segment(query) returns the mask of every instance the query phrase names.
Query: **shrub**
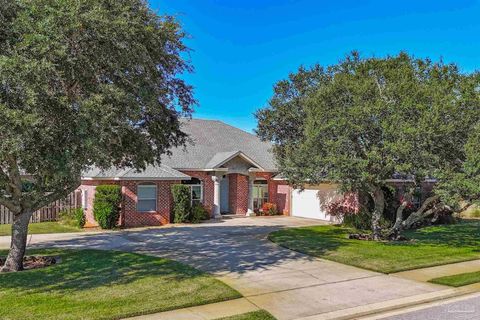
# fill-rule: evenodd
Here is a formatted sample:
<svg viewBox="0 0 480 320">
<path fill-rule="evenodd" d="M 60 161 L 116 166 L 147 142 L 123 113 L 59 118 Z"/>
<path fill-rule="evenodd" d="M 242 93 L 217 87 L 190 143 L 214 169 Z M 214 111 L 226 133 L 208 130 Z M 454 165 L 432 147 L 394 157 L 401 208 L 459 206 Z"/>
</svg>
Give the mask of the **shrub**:
<svg viewBox="0 0 480 320">
<path fill-rule="evenodd" d="M 78 208 L 74 210 L 74 215 L 76 224 L 79 228 L 83 228 L 85 226 L 86 220 L 85 214 L 83 208 Z"/>
<path fill-rule="evenodd" d="M 171 189 L 173 198 L 173 219 L 175 223 L 188 222 L 192 212 L 191 201 L 191 196 L 190 189 L 188 186 L 180 184 L 174 184 Z"/>
<path fill-rule="evenodd" d="M 96 220 L 102 229 L 110 229 L 114 228 L 117 224 L 119 218 L 120 212 L 120 207 L 122 196 L 121 191 L 121 187 L 117 185 L 101 185 L 96 187 L 95 200 L 94 198 L 93 210 L 94 216 Z"/>
<path fill-rule="evenodd" d="M 343 218 L 342 225 L 360 230 L 370 230 L 371 228 L 371 215 L 369 212 L 365 211 L 361 211 L 357 213 L 351 213 L 343 215 Z"/>
<path fill-rule="evenodd" d="M 346 195 L 341 199 L 336 200 L 328 203 L 324 207 L 328 214 L 334 217 L 344 225 L 344 226 L 360 230 L 371 230 L 371 221 L 372 217 L 370 212 L 368 210 L 358 211 L 358 199 L 352 194 L 348 194 L 350 195 Z M 380 222 L 383 228 L 387 228 L 390 226 L 391 222 L 383 216 Z"/>
<path fill-rule="evenodd" d="M 261 214 L 267 216 L 273 216 L 278 214 L 277 208 L 276 204 L 268 202 L 265 202 L 262 206 L 262 207 L 260 211 Z"/>
<path fill-rule="evenodd" d="M 192 213 L 190 218 L 190 222 L 194 223 L 198 223 L 203 220 L 208 220 L 210 216 L 208 210 L 204 208 L 204 206 L 200 204 L 195 204 L 192 209 Z"/>
<path fill-rule="evenodd" d="M 80 228 L 83 228 L 86 222 L 86 220 L 84 212 L 82 208 L 75 208 L 77 209 L 67 210 L 61 211 L 59 214 L 59 223 Z"/>
</svg>

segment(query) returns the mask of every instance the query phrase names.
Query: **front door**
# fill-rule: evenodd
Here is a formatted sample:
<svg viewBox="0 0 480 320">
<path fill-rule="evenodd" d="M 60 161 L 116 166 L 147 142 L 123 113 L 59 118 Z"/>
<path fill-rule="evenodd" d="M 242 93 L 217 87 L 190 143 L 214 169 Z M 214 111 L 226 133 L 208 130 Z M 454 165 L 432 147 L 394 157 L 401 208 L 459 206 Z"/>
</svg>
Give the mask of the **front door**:
<svg viewBox="0 0 480 320">
<path fill-rule="evenodd" d="M 229 213 L 229 182 L 228 175 L 224 175 L 226 176 L 220 181 L 220 213 L 225 214 Z"/>
</svg>

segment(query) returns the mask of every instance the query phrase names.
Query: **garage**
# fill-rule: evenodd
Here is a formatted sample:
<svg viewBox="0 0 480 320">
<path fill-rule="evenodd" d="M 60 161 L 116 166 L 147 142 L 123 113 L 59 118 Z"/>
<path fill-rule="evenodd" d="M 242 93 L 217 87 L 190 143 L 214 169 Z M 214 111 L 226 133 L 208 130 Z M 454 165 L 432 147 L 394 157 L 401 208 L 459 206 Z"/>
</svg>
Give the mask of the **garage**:
<svg viewBox="0 0 480 320">
<path fill-rule="evenodd" d="M 327 204 L 341 197 L 335 184 L 322 184 L 314 186 L 307 186 L 303 191 L 299 189 L 293 189 L 291 195 L 292 199 L 291 206 L 291 216 L 315 219 L 331 221 L 331 217 L 327 213 L 324 207 Z"/>
</svg>

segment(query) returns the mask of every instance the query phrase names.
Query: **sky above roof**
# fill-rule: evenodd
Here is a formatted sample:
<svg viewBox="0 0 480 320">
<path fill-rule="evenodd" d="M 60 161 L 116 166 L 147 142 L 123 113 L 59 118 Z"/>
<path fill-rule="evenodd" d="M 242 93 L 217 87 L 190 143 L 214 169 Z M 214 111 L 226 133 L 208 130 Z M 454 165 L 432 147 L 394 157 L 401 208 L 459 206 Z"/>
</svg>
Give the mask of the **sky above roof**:
<svg viewBox="0 0 480 320">
<path fill-rule="evenodd" d="M 149 0 L 150 6 L 161 15 L 166 13 L 176 15 L 190 36 L 186 43 L 191 49 L 190 58 L 196 72 L 185 76 L 186 80 L 195 87 L 195 95 L 199 102 L 194 117 L 221 120 L 248 131 L 256 127 L 254 112 L 265 105 L 272 94 L 273 85 L 293 72 L 301 65 L 309 66 L 315 63 L 326 65 L 334 64 L 352 50 L 358 50 L 364 56 L 395 54 L 402 50 L 419 57 L 427 57 L 457 63 L 463 71 L 472 71 L 479 68 L 480 1 L 455 0 L 379 1 L 259 0 Z"/>
</svg>

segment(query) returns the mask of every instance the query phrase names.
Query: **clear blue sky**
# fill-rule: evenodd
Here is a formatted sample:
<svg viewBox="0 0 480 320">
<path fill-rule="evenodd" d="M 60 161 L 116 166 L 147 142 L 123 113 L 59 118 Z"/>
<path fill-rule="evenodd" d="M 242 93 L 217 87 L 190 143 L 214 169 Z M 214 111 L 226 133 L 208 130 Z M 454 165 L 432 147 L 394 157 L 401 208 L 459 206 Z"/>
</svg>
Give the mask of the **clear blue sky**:
<svg viewBox="0 0 480 320">
<path fill-rule="evenodd" d="M 185 77 L 195 88 L 195 94 L 200 103 L 193 117 L 221 120 L 249 131 L 257 125 L 252 112 L 265 105 L 271 96 L 274 83 L 285 78 L 302 64 L 308 66 L 317 62 L 323 65 L 334 64 L 352 50 L 358 50 L 363 55 L 383 56 L 404 50 L 418 57 L 442 58 L 447 62 L 457 62 L 463 71 L 472 71 L 480 68 L 480 1 L 453 0 L 445 1 L 387 1 L 253 0 L 150 0 L 150 6 L 160 14 L 175 14 L 191 37 L 186 43 L 193 50 L 190 56 L 196 72 Z"/>
</svg>

